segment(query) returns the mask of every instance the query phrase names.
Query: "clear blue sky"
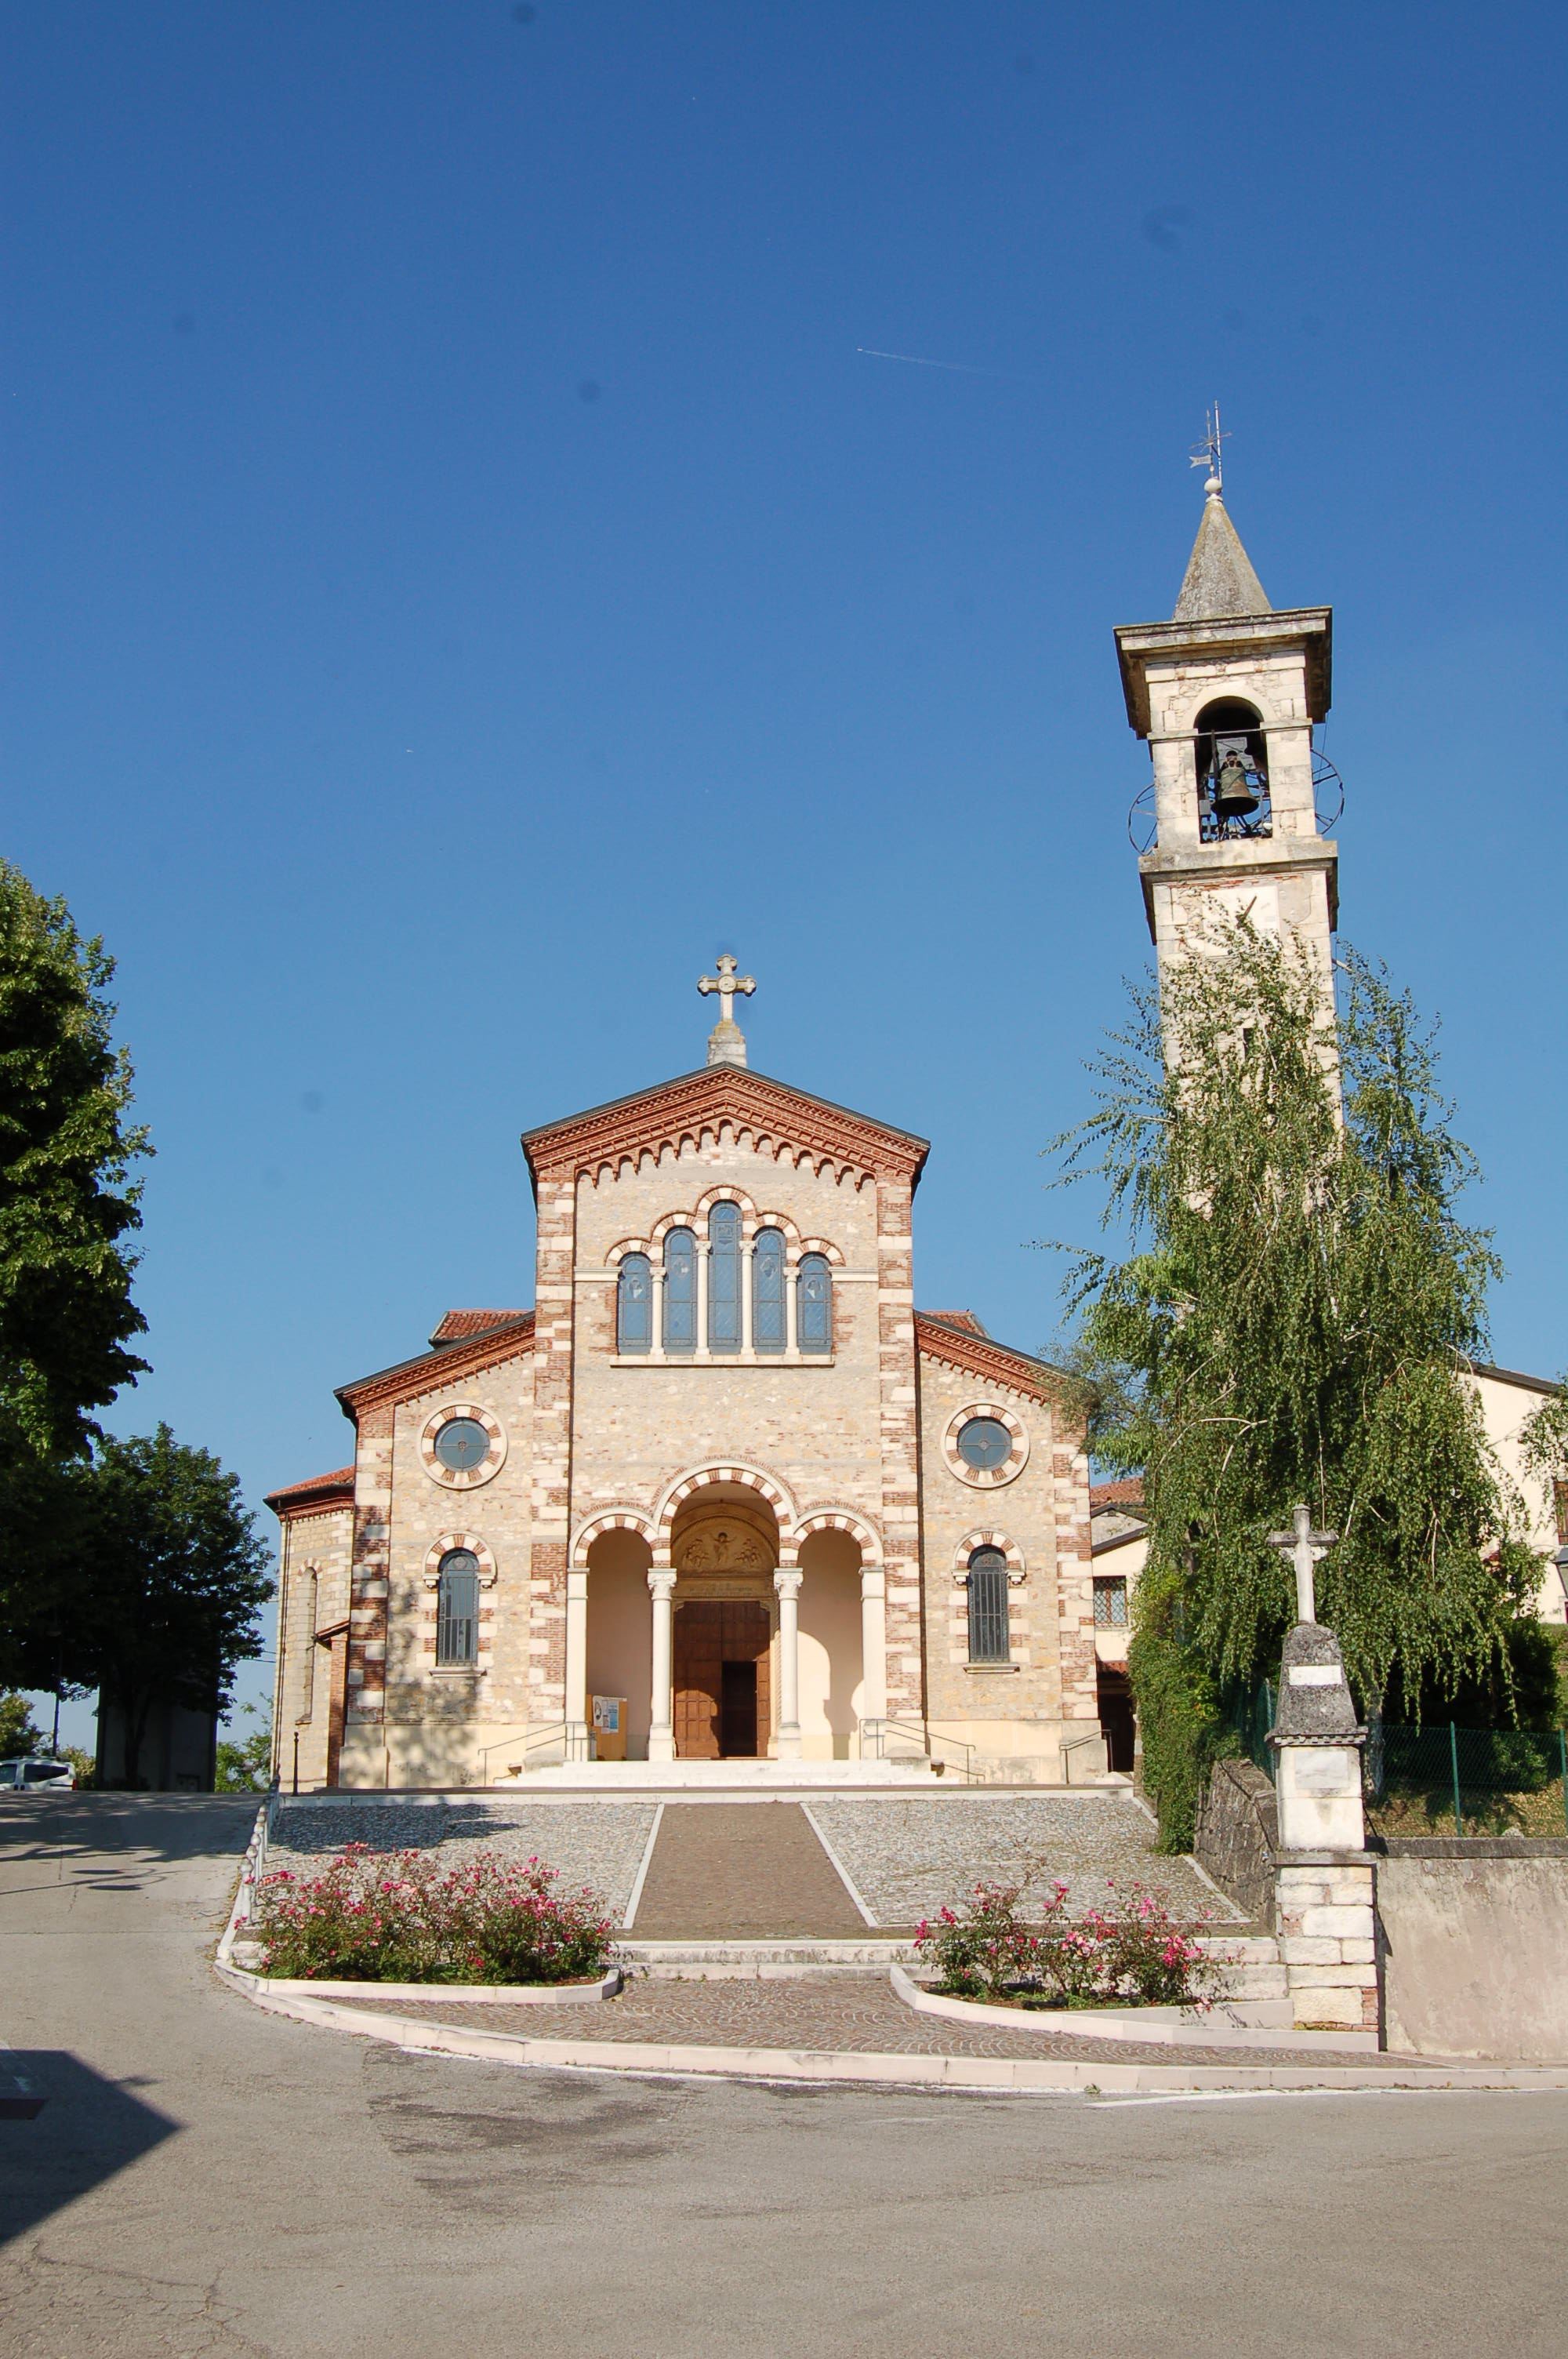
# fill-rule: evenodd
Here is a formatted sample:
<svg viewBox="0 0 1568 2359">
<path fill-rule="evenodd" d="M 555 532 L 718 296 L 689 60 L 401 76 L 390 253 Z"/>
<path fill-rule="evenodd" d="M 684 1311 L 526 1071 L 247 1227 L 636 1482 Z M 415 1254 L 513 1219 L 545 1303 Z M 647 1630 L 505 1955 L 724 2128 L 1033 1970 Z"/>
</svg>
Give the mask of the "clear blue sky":
<svg viewBox="0 0 1568 2359">
<path fill-rule="evenodd" d="M 349 1454 L 332 1386 L 416 1349 L 446 1306 L 529 1300 L 533 1223 L 518 1130 L 698 1064 L 710 1016 L 693 984 L 727 940 L 761 982 L 745 1018 L 757 1066 L 932 1138 L 917 1230 L 918 1291 L 1033 1348 L 1056 1333 L 1056 1266 L 1028 1239 L 1092 1227 L 1092 1209 L 1044 1197 L 1038 1147 L 1087 1103 L 1082 1063 L 1149 953 L 1125 815 L 1148 770 L 1122 714 L 1111 627 L 1170 613 L 1202 500 L 1184 456 L 1216 393 L 1227 409 L 1229 506 L 1273 602 L 1335 605 L 1344 929 L 1444 1016 L 1445 1068 L 1509 1275 L 1495 1303 L 1495 1355 L 1547 1373 L 1568 1359 L 1563 1247 L 1564 232 L 1564 12 L 1544 6 L 1124 7 L 916 0 L 10 0 L 3 7 L 6 852 L 116 954 L 121 1023 L 154 1136 L 140 1289 L 156 1370 L 114 1413 L 122 1431 L 166 1418 L 264 1491 Z M 950 363 L 946 370 L 860 356 L 861 345 Z"/>
</svg>

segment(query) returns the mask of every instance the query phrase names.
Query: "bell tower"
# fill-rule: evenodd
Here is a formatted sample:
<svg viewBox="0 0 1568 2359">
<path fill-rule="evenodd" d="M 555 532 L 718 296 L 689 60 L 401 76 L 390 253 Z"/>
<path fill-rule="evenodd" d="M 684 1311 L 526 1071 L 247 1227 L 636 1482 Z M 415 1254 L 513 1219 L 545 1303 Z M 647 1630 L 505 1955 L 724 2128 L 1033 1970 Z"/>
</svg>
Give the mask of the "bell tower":
<svg viewBox="0 0 1568 2359">
<path fill-rule="evenodd" d="M 1314 748 L 1313 727 L 1324 720 L 1330 703 L 1331 612 L 1325 607 L 1272 610 L 1223 502 L 1217 414 L 1206 447 L 1211 462 L 1202 518 L 1172 620 L 1116 630 L 1129 723 L 1151 746 L 1153 782 L 1133 807 L 1145 911 L 1162 972 L 1190 952 L 1208 917 L 1249 914 L 1260 930 L 1295 932 L 1310 947 L 1326 994 L 1332 991 L 1332 934 L 1337 919 L 1337 847 L 1320 830 L 1318 788 L 1326 781 L 1334 792 L 1327 822 L 1337 817 L 1337 777 Z"/>
</svg>

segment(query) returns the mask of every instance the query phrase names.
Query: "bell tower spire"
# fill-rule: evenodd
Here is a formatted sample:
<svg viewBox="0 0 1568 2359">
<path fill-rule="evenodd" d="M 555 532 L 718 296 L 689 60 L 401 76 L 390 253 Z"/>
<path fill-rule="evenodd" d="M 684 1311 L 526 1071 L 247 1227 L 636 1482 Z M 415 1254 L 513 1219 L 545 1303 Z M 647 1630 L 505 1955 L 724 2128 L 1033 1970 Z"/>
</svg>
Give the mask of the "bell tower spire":
<svg viewBox="0 0 1568 2359">
<path fill-rule="evenodd" d="M 1139 862 L 1146 915 L 1162 971 L 1188 953 L 1208 919 L 1249 913 L 1260 930 L 1294 932 L 1310 947 L 1326 995 L 1332 991 L 1332 934 L 1337 920 L 1337 847 L 1320 830 L 1314 787 L 1314 727 L 1327 716 L 1331 682 L 1331 611 L 1325 607 L 1272 609 L 1224 504 L 1217 404 L 1194 463 L 1208 465 L 1203 514 L 1172 620 L 1118 628 L 1116 636 L 1130 725 L 1151 747 L 1152 814 Z"/>
</svg>

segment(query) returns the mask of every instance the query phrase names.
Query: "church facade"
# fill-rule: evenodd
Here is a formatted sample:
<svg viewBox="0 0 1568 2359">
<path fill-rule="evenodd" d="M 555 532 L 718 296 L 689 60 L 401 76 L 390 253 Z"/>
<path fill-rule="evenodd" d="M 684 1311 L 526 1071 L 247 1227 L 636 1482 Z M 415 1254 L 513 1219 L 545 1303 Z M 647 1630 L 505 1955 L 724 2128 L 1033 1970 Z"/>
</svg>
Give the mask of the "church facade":
<svg viewBox="0 0 1568 2359">
<path fill-rule="evenodd" d="M 915 1310 L 912 1218 L 926 1141 L 750 1071 L 731 1007 L 741 982 L 728 958 L 711 980 L 725 1007 L 702 1069 L 524 1136 L 539 1217 L 533 1308 L 450 1310 L 419 1353 L 340 1389 L 356 1439 L 352 1464 L 272 1495 L 282 1525 L 276 1772 L 302 1787 L 490 1785 L 559 1761 L 753 1758 L 781 1763 L 929 1756 L 970 1775 L 1076 1781 L 1104 1770 L 1083 1397 L 1061 1370 L 989 1337 L 969 1313 Z"/>
</svg>

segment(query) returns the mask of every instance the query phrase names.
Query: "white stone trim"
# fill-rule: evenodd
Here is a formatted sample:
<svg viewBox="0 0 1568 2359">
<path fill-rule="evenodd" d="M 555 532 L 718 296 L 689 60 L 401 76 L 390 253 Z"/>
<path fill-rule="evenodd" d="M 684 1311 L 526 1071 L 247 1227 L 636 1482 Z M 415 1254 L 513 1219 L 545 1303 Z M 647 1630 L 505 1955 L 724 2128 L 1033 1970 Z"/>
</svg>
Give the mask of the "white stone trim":
<svg viewBox="0 0 1568 2359">
<path fill-rule="evenodd" d="M 798 1517 L 794 1499 L 782 1482 L 756 1468 L 739 1464 L 707 1464 L 683 1474 L 668 1485 L 659 1503 L 648 1535 L 653 1548 L 655 1571 L 668 1567 L 675 1514 L 683 1504 L 699 1491 L 720 1484 L 731 1484 L 756 1491 L 773 1508 L 780 1534 L 782 1562 L 784 1551 L 784 1535 L 793 1530 Z"/>
<path fill-rule="evenodd" d="M 1022 1549 L 1004 1531 L 976 1527 L 958 1542 L 954 1557 L 953 1578 L 960 1585 L 967 1583 L 969 1569 L 969 1559 L 976 1550 L 985 1547 L 1000 1549 L 1006 1559 L 1009 1584 L 1012 1587 L 1022 1586 L 1027 1579 L 1027 1564 Z"/>
<path fill-rule="evenodd" d="M 446 1488 L 459 1491 L 475 1488 L 492 1480 L 505 1461 L 508 1441 L 500 1421 L 491 1411 L 477 1404 L 466 1401 L 447 1401 L 427 1419 L 419 1437 L 419 1449 L 425 1470 L 431 1479 Z M 436 1438 L 444 1425 L 460 1418 L 478 1422 L 490 1437 L 487 1456 L 473 1469 L 451 1470 L 442 1465 L 436 1453 Z"/>
<path fill-rule="evenodd" d="M 1020 1416 L 994 1397 L 980 1397 L 965 1404 L 950 1419 L 942 1437 L 943 1456 L 951 1474 L 969 1488 L 994 1489 L 1013 1482 L 1024 1467 L 1030 1453 L 1030 1435 Z M 963 1460 L 958 1448 L 958 1434 L 972 1420 L 983 1418 L 1000 1421 L 1013 1438 L 1010 1457 L 995 1469 L 973 1469 Z"/>
</svg>

